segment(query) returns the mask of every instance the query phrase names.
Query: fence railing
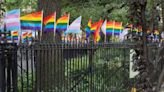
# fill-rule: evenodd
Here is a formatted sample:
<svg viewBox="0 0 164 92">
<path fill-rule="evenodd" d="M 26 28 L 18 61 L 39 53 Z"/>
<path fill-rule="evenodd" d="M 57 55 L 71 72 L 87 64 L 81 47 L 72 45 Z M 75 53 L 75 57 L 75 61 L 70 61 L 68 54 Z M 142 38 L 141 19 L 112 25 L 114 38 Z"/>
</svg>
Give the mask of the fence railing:
<svg viewBox="0 0 164 92">
<path fill-rule="evenodd" d="M 90 43 L 86 44 L 65 44 L 59 43 L 61 44 L 34 43 L 36 44 L 26 45 L 6 44 L 0 44 L 0 73 L 3 75 L 0 75 L 0 92 L 59 92 L 111 92 L 112 90 L 116 90 L 116 92 L 128 92 L 133 85 L 135 80 L 129 78 L 129 61 L 130 49 L 141 48 L 135 43 L 114 43 L 108 44 L 104 43 L 100 44 L 94 44 Z M 153 47 L 157 47 L 157 44 L 150 44 L 149 46 Z"/>
</svg>

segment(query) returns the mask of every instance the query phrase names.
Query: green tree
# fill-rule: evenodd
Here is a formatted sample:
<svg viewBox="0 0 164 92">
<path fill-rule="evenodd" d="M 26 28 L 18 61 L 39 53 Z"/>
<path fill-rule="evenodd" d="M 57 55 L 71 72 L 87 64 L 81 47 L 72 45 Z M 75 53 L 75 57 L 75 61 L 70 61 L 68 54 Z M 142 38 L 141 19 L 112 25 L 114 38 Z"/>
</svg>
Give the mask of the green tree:
<svg viewBox="0 0 164 92">
<path fill-rule="evenodd" d="M 22 13 L 25 14 L 30 13 L 34 11 L 36 11 L 37 5 L 37 0 L 21 0 L 23 1 L 17 0 L 6 0 L 5 4 L 7 12 L 8 11 L 14 9 L 21 9 Z M 27 8 L 31 8 L 31 11 L 27 11 Z M 27 12 L 24 11 L 25 9 L 26 11 Z"/>
<path fill-rule="evenodd" d="M 70 12 L 71 14 L 71 21 L 72 21 L 79 16 L 82 15 L 83 19 L 82 22 L 83 26 L 86 26 L 89 18 L 91 17 L 93 21 L 94 22 L 99 20 L 100 18 L 105 19 L 111 20 L 122 21 L 126 23 L 127 21 L 128 23 L 128 19 L 127 17 L 128 13 L 127 9 L 128 11 L 127 1 L 125 0 L 126 1 L 116 0 L 80 0 L 80 1 L 75 0 L 71 1 L 73 0 L 65 0 L 62 5 L 62 12 Z"/>
</svg>

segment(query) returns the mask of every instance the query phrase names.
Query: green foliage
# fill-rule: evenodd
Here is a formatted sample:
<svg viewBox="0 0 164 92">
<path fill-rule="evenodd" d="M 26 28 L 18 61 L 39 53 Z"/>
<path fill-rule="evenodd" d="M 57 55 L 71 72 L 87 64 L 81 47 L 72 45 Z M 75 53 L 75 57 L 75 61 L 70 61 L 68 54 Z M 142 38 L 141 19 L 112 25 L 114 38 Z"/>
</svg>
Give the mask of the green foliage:
<svg viewBox="0 0 164 92">
<path fill-rule="evenodd" d="M 64 64 L 65 70 L 64 68 L 65 73 L 65 77 L 64 75 L 65 81 L 65 86 L 64 84 L 59 87 L 55 86 L 47 90 L 54 92 L 73 92 L 71 91 L 80 92 L 87 92 L 87 91 L 92 89 L 93 91 L 94 92 L 111 92 L 114 86 L 115 87 L 117 92 L 127 92 L 129 91 L 131 86 L 128 83 L 132 81 L 133 80 L 129 79 L 129 53 L 129 49 L 115 48 L 107 48 L 103 47 L 105 48 L 97 48 L 97 49 L 92 52 L 94 52 L 93 56 L 92 61 L 89 61 L 91 57 L 89 50 L 88 50 L 86 55 L 74 57 L 74 58 L 67 60 L 65 60 Z M 19 76 L 18 81 L 18 85 L 19 91 L 21 91 L 23 85 L 23 89 L 25 92 L 27 89 L 27 71 L 25 72 L 23 72 L 22 76 Z M 36 81 L 35 77 L 36 77 L 34 72 L 33 77 L 32 76 L 31 72 L 29 72 L 28 81 L 28 87 L 30 91 L 34 89 L 33 88 L 35 85 Z M 46 81 L 49 82 L 49 81 L 50 80 Z M 23 81 L 22 80 L 23 77 Z M 32 82 L 33 80 L 33 84 Z"/>
<path fill-rule="evenodd" d="M 79 16 L 82 16 L 82 27 L 84 28 L 87 24 L 89 18 L 92 18 L 93 22 L 98 21 L 100 18 L 105 19 L 112 20 L 121 21 L 126 24 L 127 23 L 129 22 L 129 16 L 128 18 L 129 12 L 129 6 L 128 4 L 129 0 L 62 0 L 61 4 L 62 12 L 62 13 L 67 12 L 69 12 L 71 15 L 70 23 L 71 22 Z M 19 8 L 22 10 L 23 14 L 29 13 L 37 10 L 37 0 L 6 0 L 5 6 L 6 8 L 6 10 L 18 9 Z M 157 3 L 160 1 L 158 0 L 148 0 L 147 6 L 147 10 L 146 15 L 147 21 L 150 21 L 152 16 L 151 12 L 152 14 L 153 3 Z M 27 10 L 28 11 L 23 11 L 23 9 L 28 9 L 26 8 L 30 8 L 32 9 L 31 11 Z M 159 21 L 155 21 L 156 22 L 155 24 L 159 23 L 157 22 Z"/>
<path fill-rule="evenodd" d="M 62 13 L 67 12 L 69 12 L 71 15 L 70 23 L 71 22 L 79 16 L 82 16 L 83 19 L 82 22 L 84 28 L 87 24 L 89 18 L 92 18 L 93 22 L 95 22 L 99 20 L 100 18 L 105 19 L 111 20 L 122 21 L 125 23 L 129 22 L 128 21 L 128 18 L 126 17 L 128 13 L 127 14 L 128 8 L 128 6 L 123 4 L 126 4 L 126 0 L 125 1 L 121 0 L 62 0 Z M 17 0 L 6 0 L 6 10 L 18 9 L 19 7 L 22 11 L 24 13 L 22 14 L 27 13 L 38 10 L 37 9 L 37 0 L 21 0 L 23 1 Z M 23 11 L 23 9 L 27 9 L 30 8 L 33 10 L 31 11 Z"/>
<path fill-rule="evenodd" d="M 62 12 L 70 12 L 71 14 L 71 21 L 72 21 L 76 18 L 81 15 L 83 18 L 82 24 L 85 26 L 86 26 L 89 18 L 92 18 L 93 22 L 98 21 L 100 18 L 105 19 L 111 20 L 122 21 L 125 23 L 129 22 L 128 21 L 127 15 L 128 10 L 128 6 L 126 5 L 126 1 L 123 2 L 122 0 L 80 0 L 79 2 L 76 0 L 65 0 L 62 2 L 64 2 L 62 10 Z M 76 1 L 76 3 L 72 3 L 74 2 Z"/>
<path fill-rule="evenodd" d="M 94 50 L 93 61 L 89 61 L 89 51 L 88 54 L 82 57 L 83 58 L 79 60 L 79 58 L 73 58 L 69 60 L 65 63 L 65 72 L 66 79 L 69 84 L 69 85 L 71 89 L 74 85 L 74 91 L 80 92 L 84 92 L 88 90 L 88 89 L 92 89 L 90 87 L 91 84 L 93 89 L 93 90 L 99 92 L 111 92 L 112 88 L 116 86 L 117 92 L 128 92 L 130 87 L 131 86 L 127 86 L 126 81 L 127 83 L 131 81 L 129 78 L 129 70 L 128 66 L 124 66 L 124 64 L 128 65 L 129 56 L 129 52 L 126 48 L 126 50 L 117 48 L 118 49 L 106 48 L 100 48 L 95 51 Z M 92 71 L 89 70 L 92 69 Z"/>
<path fill-rule="evenodd" d="M 31 91 L 33 90 L 33 86 L 35 85 L 31 85 L 35 82 L 34 81 L 35 76 L 33 75 L 32 77 L 32 72 L 29 71 L 28 76 L 27 74 L 26 72 L 23 72 L 21 76 L 20 74 L 18 77 L 18 88 L 19 92 L 21 92 L 22 88 L 24 90 L 22 91 L 27 91 L 28 88 L 30 92 Z M 27 78 L 27 76 L 28 77 L 28 81 Z M 28 82 L 28 87 L 27 85 Z"/>
<path fill-rule="evenodd" d="M 21 9 L 21 10 L 23 14 L 29 12 L 36 11 L 37 9 L 37 0 L 6 0 L 5 7 L 7 11 L 14 9 Z M 27 9 L 30 8 L 31 8 L 31 11 Z M 25 10 L 27 11 L 22 11 Z"/>
</svg>

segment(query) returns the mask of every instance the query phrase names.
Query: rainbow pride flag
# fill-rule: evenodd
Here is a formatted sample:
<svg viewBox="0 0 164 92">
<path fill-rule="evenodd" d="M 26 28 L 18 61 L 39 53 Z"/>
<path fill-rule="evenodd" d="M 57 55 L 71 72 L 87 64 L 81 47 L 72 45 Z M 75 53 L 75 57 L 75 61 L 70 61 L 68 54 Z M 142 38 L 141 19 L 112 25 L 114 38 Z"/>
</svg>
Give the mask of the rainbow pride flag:
<svg viewBox="0 0 164 92">
<path fill-rule="evenodd" d="M 43 22 L 45 26 L 44 28 L 44 32 L 50 32 L 51 30 L 51 32 L 55 30 L 55 26 L 56 16 L 56 12 L 44 18 Z"/>
<path fill-rule="evenodd" d="M 114 23 L 116 22 L 112 21 L 108 21 L 106 19 L 101 28 L 103 33 L 105 34 L 103 35 L 112 35 L 114 30 Z"/>
<path fill-rule="evenodd" d="M 153 32 L 155 33 L 153 34 L 158 36 L 160 34 L 158 30 L 156 30 Z"/>
<path fill-rule="evenodd" d="M 93 34 L 99 25 L 99 22 L 96 22 L 92 24 L 91 27 L 91 33 Z"/>
<path fill-rule="evenodd" d="M 100 39 L 100 29 L 103 23 L 103 20 L 99 20 L 97 23 L 97 26 L 95 31 L 94 32 L 94 42 L 98 42 Z"/>
<path fill-rule="evenodd" d="M 42 17 L 43 13 L 41 10 L 41 12 L 37 12 L 30 14 L 24 16 L 20 18 L 21 20 L 21 29 L 24 30 L 42 30 L 42 19 L 43 15 Z"/>
<path fill-rule="evenodd" d="M 120 33 L 121 33 L 123 29 L 122 22 L 115 22 L 114 25 L 114 35 L 120 35 Z"/>
<path fill-rule="evenodd" d="M 143 31 L 142 26 L 138 26 L 138 33 L 141 37 L 143 35 Z"/>
<path fill-rule="evenodd" d="M 28 32 L 27 37 L 28 37 L 28 41 L 32 41 L 32 32 Z"/>
<path fill-rule="evenodd" d="M 22 43 L 27 43 L 28 41 L 28 32 L 22 32 Z"/>
<path fill-rule="evenodd" d="M 90 18 L 88 22 L 88 24 L 86 28 L 85 27 L 86 33 L 86 37 L 87 39 L 90 35 L 91 29 L 92 19 Z"/>
<path fill-rule="evenodd" d="M 13 10 L 6 12 L 4 20 L 5 20 L 6 29 L 7 31 L 11 31 L 20 30 L 20 9 L 17 9 Z"/>
<path fill-rule="evenodd" d="M 11 31 L 11 35 L 13 39 L 14 40 L 18 40 L 19 32 L 17 31 Z"/>
<path fill-rule="evenodd" d="M 142 31 L 142 26 L 138 26 L 138 32 L 141 33 Z"/>
<path fill-rule="evenodd" d="M 112 34 L 114 30 L 114 23 L 116 22 L 112 21 L 108 21 L 106 25 L 106 34 L 108 35 L 112 35 Z"/>
<path fill-rule="evenodd" d="M 158 30 L 154 30 L 154 39 L 155 41 L 159 41 L 160 34 Z"/>
<path fill-rule="evenodd" d="M 66 31 L 68 27 L 69 23 L 69 20 L 70 14 L 65 14 L 67 15 L 64 15 L 57 20 L 56 25 L 56 30 L 57 32 L 62 31 Z"/>
</svg>

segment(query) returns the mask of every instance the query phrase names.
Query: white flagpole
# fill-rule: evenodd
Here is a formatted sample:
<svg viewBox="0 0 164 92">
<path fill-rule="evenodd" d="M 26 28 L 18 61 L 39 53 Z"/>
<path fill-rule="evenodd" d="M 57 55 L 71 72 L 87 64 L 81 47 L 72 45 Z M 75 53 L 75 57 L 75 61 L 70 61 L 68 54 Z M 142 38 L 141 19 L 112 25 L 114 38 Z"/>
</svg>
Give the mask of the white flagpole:
<svg viewBox="0 0 164 92">
<path fill-rule="evenodd" d="M 106 27 L 107 23 L 107 20 L 105 20 L 105 39 L 104 37 L 105 41 L 106 44 L 106 36 L 107 34 L 106 29 L 107 25 Z"/>
<path fill-rule="evenodd" d="M 104 34 L 105 35 L 104 42 L 106 42 L 106 30 L 107 20 L 105 20 L 101 28 L 101 30 Z"/>
<path fill-rule="evenodd" d="M 56 30 L 56 11 L 54 14 L 54 36 L 55 38 Z"/>
<path fill-rule="evenodd" d="M 41 24 L 40 37 L 40 42 L 42 37 L 43 24 L 43 9 L 42 12 Z"/>
<path fill-rule="evenodd" d="M 21 32 L 21 26 L 20 13 L 20 8 L 19 11 L 19 28 L 18 35 L 18 39 L 17 46 L 20 42 L 20 38 Z"/>
<path fill-rule="evenodd" d="M 68 29 L 70 17 L 70 12 L 68 15 L 68 19 L 67 28 Z"/>
<path fill-rule="evenodd" d="M 119 35 L 121 34 L 121 30 L 123 29 L 122 25 L 122 21 L 121 23 L 121 27 Z"/>
<path fill-rule="evenodd" d="M 33 32 L 35 33 L 34 40 L 35 38 L 34 42 L 35 42 L 37 38 L 36 35 L 36 31 Z"/>
<path fill-rule="evenodd" d="M 69 12 L 68 17 L 67 27 L 66 32 L 68 30 L 69 26 L 70 14 Z M 63 33 L 65 33 L 64 31 Z M 66 33 L 66 35 L 67 35 L 67 34 Z M 65 36 L 65 35 L 64 34 L 64 36 Z"/>
<path fill-rule="evenodd" d="M 120 32 L 118 37 L 120 37 L 120 34 L 121 34 L 121 30 L 123 30 L 122 22 L 121 22 L 121 28 L 120 28 Z M 118 38 L 119 39 L 119 38 Z M 119 40 L 118 41 L 119 41 Z"/>
<path fill-rule="evenodd" d="M 105 44 L 106 42 L 106 35 L 105 33 L 105 39 L 104 37 L 105 40 Z"/>
<path fill-rule="evenodd" d="M 113 27 L 112 38 L 112 43 L 114 39 L 114 29 L 115 21 L 113 21 Z"/>
<path fill-rule="evenodd" d="M 70 20 L 70 14 L 69 12 L 68 17 L 67 29 L 66 32 L 69 28 L 69 24 Z"/>
</svg>

